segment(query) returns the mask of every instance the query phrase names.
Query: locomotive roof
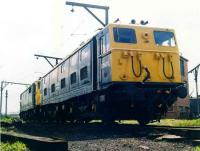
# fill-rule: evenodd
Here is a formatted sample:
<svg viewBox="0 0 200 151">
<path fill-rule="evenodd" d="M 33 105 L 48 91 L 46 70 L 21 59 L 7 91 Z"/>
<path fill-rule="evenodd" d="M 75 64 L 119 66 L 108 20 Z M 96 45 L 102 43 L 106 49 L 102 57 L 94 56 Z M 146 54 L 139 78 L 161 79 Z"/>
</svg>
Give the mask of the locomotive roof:
<svg viewBox="0 0 200 151">
<path fill-rule="evenodd" d="M 102 29 L 97 33 L 95 34 L 85 42 L 84 41 L 82 45 L 82 43 L 78 46 L 80 47 L 78 47 L 69 55 L 64 58 L 63 59 L 62 61 L 57 64 L 57 65 L 52 68 L 54 69 L 52 69 L 43 76 L 40 78 L 44 78 L 45 77 L 55 69 L 69 58 L 72 56 L 78 51 L 91 41 L 93 38 L 106 28 L 106 27 Z"/>
</svg>

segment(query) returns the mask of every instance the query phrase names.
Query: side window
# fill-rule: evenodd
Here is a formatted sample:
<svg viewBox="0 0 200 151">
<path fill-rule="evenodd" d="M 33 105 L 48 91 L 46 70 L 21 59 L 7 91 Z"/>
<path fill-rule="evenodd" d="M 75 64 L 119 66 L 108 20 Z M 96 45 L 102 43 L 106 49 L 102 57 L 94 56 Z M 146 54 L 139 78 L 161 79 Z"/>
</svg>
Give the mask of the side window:
<svg viewBox="0 0 200 151">
<path fill-rule="evenodd" d="M 80 73 L 80 79 L 83 80 L 87 78 L 88 78 L 88 69 L 86 65 L 85 67 L 81 68 Z"/>
<path fill-rule="evenodd" d="M 78 74 L 79 76 L 78 72 L 79 68 L 78 70 L 79 60 L 78 61 L 79 57 L 79 53 L 77 51 L 74 55 L 73 53 L 73 56 L 70 57 L 70 75 L 69 73 L 70 77 L 70 84 L 73 86 L 70 86 L 71 88 L 74 87 L 73 88 L 77 86 L 78 82 Z"/>
<path fill-rule="evenodd" d="M 86 59 L 86 62 L 88 58 L 89 60 L 90 54 L 90 44 L 86 44 L 88 45 L 86 46 L 85 47 L 81 49 L 80 54 L 80 61 L 85 61 Z"/>
<path fill-rule="evenodd" d="M 66 78 L 61 79 L 61 89 L 65 88 L 66 84 L 65 79 Z"/>
<path fill-rule="evenodd" d="M 103 54 L 108 52 L 109 50 L 110 45 L 109 44 L 109 36 L 108 32 L 106 33 L 104 33 L 106 34 L 101 37 L 100 38 L 100 46 L 101 52 L 99 53 Z"/>
<path fill-rule="evenodd" d="M 47 94 L 47 88 L 45 88 L 44 91 L 44 96 L 48 95 Z"/>
<path fill-rule="evenodd" d="M 64 69 L 65 71 L 68 65 L 67 60 L 66 60 L 61 64 L 60 68 L 60 72 L 63 73 L 64 71 Z"/>
<path fill-rule="evenodd" d="M 61 66 L 60 70 L 61 68 L 61 73 L 63 73 L 64 69 L 64 62 L 63 64 L 62 62 Z"/>
<path fill-rule="evenodd" d="M 82 81 L 81 83 L 83 84 L 85 84 L 85 82 L 81 80 L 84 80 L 87 79 L 89 77 L 89 67 L 90 67 L 90 62 L 92 61 L 90 59 L 91 46 L 89 42 L 87 45 L 80 51 L 80 64 L 79 64 L 79 68 L 80 68 L 80 80 Z M 84 82 L 84 83 L 82 83 L 82 82 Z"/>
<path fill-rule="evenodd" d="M 74 54 L 70 59 L 70 67 L 73 67 L 77 65 L 78 61 L 78 53 Z"/>
<path fill-rule="evenodd" d="M 135 35 L 135 30 L 130 28 L 113 28 L 114 38 L 115 42 L 124 43 L 137 43 L 136 34 Z"/>
<path fill-rule="evenodd" d="M 51 81 L 53 80 L 57 80 L 58 76 L 58 68 L 56 68 L 50 73 L 50 77 Z"/>
<path fill-rule="evenodd" d="M 75 84 L 76 82 L 76 72 L 75 72 L 71 74 L 70 78 L 71 84 Z"/>
<path fill-rule="evenodd" d="M 52 93 L 55 92 L 55 84 L 52 84 L 51 87 L 51 91 Z"/>
</svg>

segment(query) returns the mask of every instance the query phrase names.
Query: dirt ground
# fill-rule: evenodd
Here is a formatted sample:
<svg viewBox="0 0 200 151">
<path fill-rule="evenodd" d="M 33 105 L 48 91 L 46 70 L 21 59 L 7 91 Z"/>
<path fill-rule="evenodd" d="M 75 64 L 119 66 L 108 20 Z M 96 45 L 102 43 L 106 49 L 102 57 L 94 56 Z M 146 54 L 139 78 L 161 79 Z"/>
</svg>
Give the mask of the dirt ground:
<svg viewBox="0 0 200 151">
<path fill-rule="evenodd" d="M 25 123 L 21 124 L 15 124 L 14 127 L 10 125 L 10 129 L 8 125 L 4 126 L 11 131 L 23 134 L 46 137 L 57 139 L 62 139 L 68 141 L 68 149 L 71 151 L 142 151 L 146 150 L 151 151 L 192 151 L 197 144 L 198 143 L 193 143 L 197 140 L 200 140 L 200 136 L 195 136 L 188 134 L 179 132 L 180 135 L 171 131 L 163 129 L 161 130 L 151 126 L 143 127 L 136 124 L 105 124 L 101 123 L 79 124 L 71 124 L 67 123 L 63 124 L 51 123 Z"/>
</svg>

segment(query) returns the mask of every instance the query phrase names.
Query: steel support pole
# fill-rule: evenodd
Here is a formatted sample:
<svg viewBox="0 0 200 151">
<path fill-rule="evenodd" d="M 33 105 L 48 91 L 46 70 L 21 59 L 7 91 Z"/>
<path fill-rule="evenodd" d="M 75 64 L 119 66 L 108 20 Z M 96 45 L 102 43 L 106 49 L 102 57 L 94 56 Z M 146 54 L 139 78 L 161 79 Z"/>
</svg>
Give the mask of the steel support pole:
<svg viewBox="0 0 200 151">
<path fill-rule="evenodd" d="M 54 67 L 52 63 L 45 57 L 45 60 L 50 64 L 52 68 Z"/>
<path fill-rule="evenodd" d="M 31 84 L 27 84 L 15 82 L 5 81 L 1 81 L 1 85 L 0 90 L 1 94 L 0 95 L 0 116 L 2 116 L 2 109 L 3 95 L 3 90 L 8 84 L 12 84 L 23 85 L 29 85 Z M 6 103 L 6 105 L 7 105 L 7 104 Z"/>
<path fill-rule="evenodd" d="M 196 89 L 196 96 L 198 100 L 198 69 L 195 69 L 195 77 Z"/>
<path fill-rule="evenodd" d="M 2 116 L 2 101 L 3 89 L 3 81 L 1 81 L 1 88 L 0 89 L 1 89 L 0 102 L 0 116 Z"/>
<path fill-rule="evenodd" d="M 198 96 L 199 96 L 198 93 L 198 69 L 195 69 L 195 73 L 193 74 L 195 74 L 195 78 L 196 90 L 197 106 L 197 115 L 199 115 L 200 113 L 200 109 L 199 105 L 198 101 L 199 103 Z"/>
<path fill-rule="evenodd" d="M 105 24 L 107 25 L 109 21 L 109 17 L 108 10 L 107 8 L 105 11 Z"/>
<path fill-rule="evenodd" d="M 100 24 L 104 26 L 105 26 L 107 25 L 109 21 L 108 12 L 109 8 L 108 6 L 104 6 L 89 4 L 81 3 L 71 2 L 67 1 L 66 4 L 67 5 L 82 7 L 86 9 Z M 89 8 L 96 9 L 100 9 L 105 11 L 105 23 L 99 18 L 90 10 L 89 9 Z"/>
<path fill-rule="evenodd" d="M 198 101 L 199 96 L 198 93 L 198 74 L 200 66 L 200 64 L 198 64 L 198 65 L 188 72 L 189 73 L 194 73 L 194 77 L 196 89 L 196 93 L 197 107 L 197 115 L 199 115 L 200 113 L 200 107 Z"/>
<path fill-rule="evenodd" d="M 106 26 L 106 24 L 104 24 L 93 12 L 92 14 L 92 10 L 91 12 L 87 7 L 84 7 L 88 12 L 90 14 L 101 24 L 103 25 L 101 26 Z"/>
<path fill-rule="evenodd" d="M 8 90 L 6 90 L 5 101 L 5 116 L 7 116 L 7 104 L 8 94 Z"/>
<path fill-rule="evenodd" d="M 62 60 L 62 58 L 55 57 L 43 55 L 34 54 L 36 55 L 33 55 L 37 57 L 37 59 L 40 57 L 46 58 L 44 59 L 49 63 L 52 68 L 55 66 L 50 62 L 49 58 L 50 59 L 54 59 L 56 61 L 56 65 L 57 65 L 59 60 Z"/>
</svg>

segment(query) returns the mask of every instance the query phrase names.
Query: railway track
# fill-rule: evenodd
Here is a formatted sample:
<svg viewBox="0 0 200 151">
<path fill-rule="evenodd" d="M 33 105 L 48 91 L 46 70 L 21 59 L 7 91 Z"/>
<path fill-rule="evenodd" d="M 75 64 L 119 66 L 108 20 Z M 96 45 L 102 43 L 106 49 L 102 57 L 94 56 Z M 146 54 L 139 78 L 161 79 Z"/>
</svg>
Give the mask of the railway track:
<svg viewBox="0 0 200 151">
<path fill-rule="evenodd" d="M 96 145 L 97 149 L 99 146 L 104 147 L 109 139 L 113 144 L 117 143 L 118 144 L 122 144 L 127 141 L 129 142 L 134 141 L 130 144 L 139 143 L 144 140 L 152 145 L 156 147 L 156 145 L 161 144 L 161 146 L 166 143 L 179 145 L 180 144 L 185 145 L 190 147 L 200 145 L 200 128 L 188 127 L 180 127 L 158 126 L 150 125 L 143 127 L 136 124 L 125 124 L 115 123 L 111 124 L 97 123 L 82 124 L 58 123 L 27 123 L 15 122 L 17 123 L 10 124 L 2 123 L 2 127 L 6 127 L 6 128 L 11 130 L 18 134 L 24 134 L 29 135 L 32 140 L 34 140 L 34 137 L 45 138 L 50 138 L 54 140 L 49 141 L 50 144 L 59 138 L 59 140 L 67 140 L 69 143 L 69 147 L 72 150 L 80 149 L 85 147 L 85 149 L 90 148 L 90 144 Z M 126 150 L 123 145 L 122 146 L 122 150 Z M 47 143 L 41 142 L 41 144 L 49 144 Z M 8 134 L 2 134 L 5 135 L 10 135 L 8 130 Z M 21 135 L 23 140 L 24 135 Z M 43 141 L 46 139 L 40 139 Z M 98 144 L 100 140 L 101 144 Z M 12 130 L 12 126 L 14 129 Z M 40 140 L 38 143 L 40 144 Z"/>
</svg>

